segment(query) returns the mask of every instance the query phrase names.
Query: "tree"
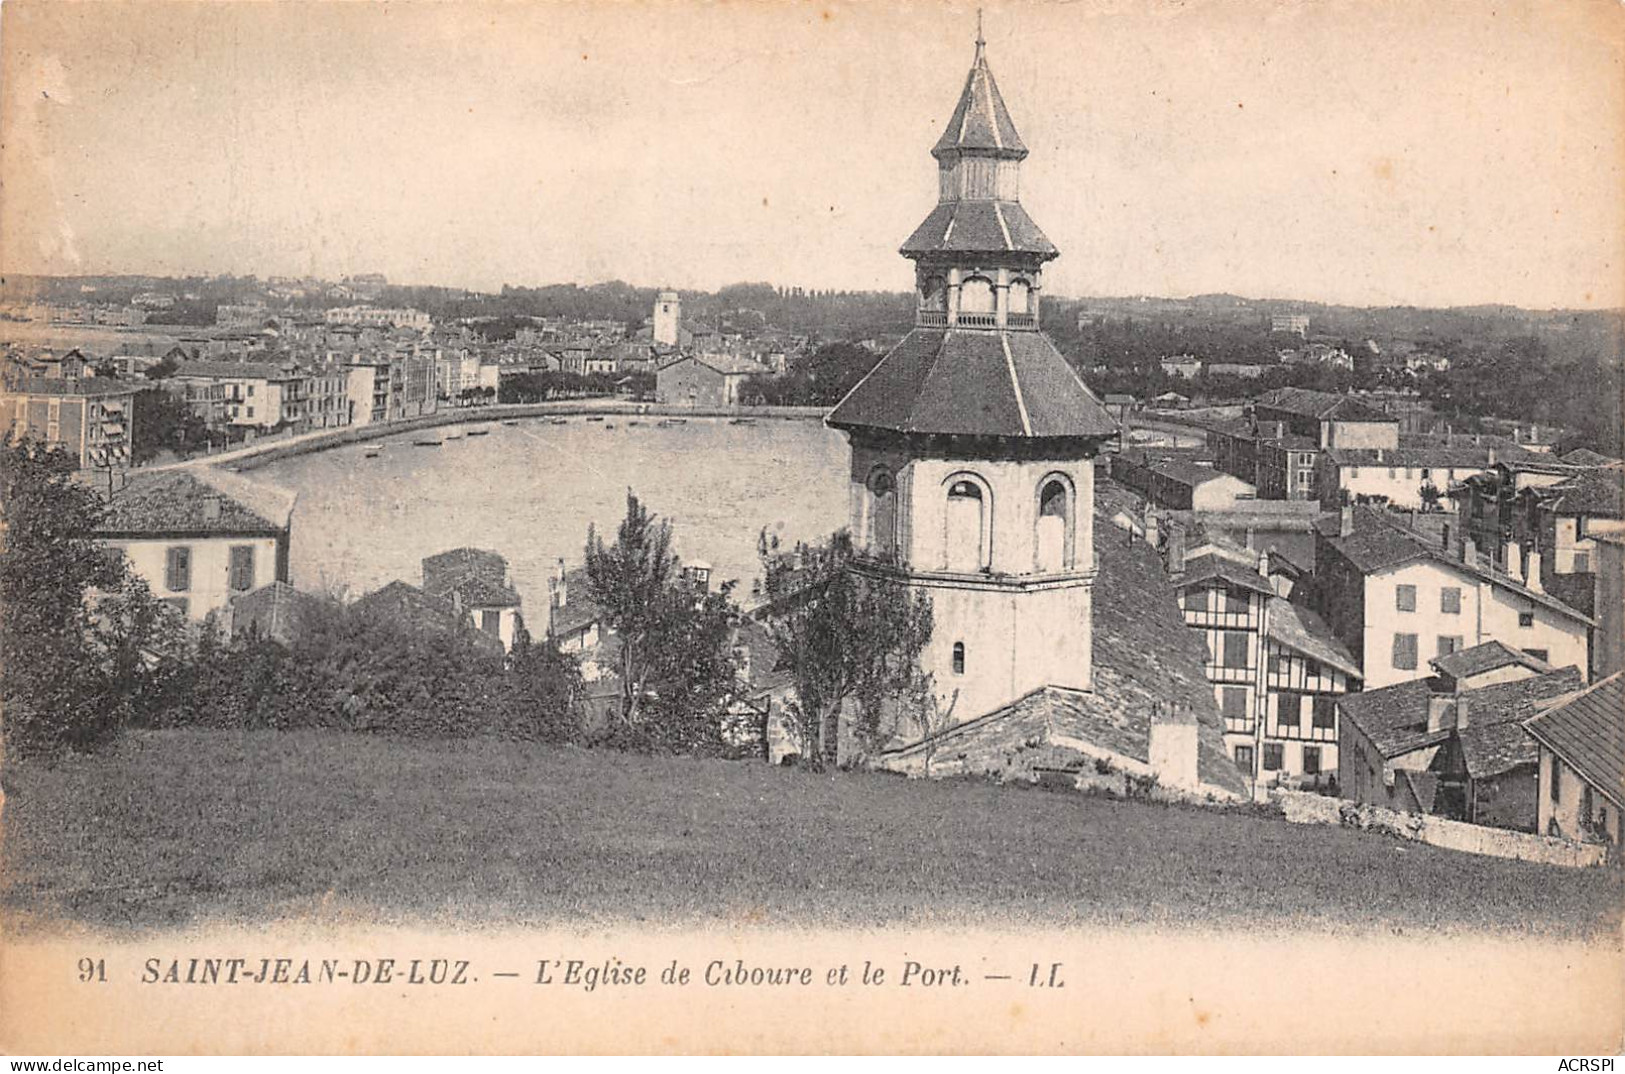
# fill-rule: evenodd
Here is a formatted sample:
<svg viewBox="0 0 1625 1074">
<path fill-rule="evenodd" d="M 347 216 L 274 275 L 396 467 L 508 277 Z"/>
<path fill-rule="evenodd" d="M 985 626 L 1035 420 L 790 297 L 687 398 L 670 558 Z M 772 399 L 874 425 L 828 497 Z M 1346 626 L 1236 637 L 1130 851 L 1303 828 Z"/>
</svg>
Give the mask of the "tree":
<svg viewBox="0 0 1625 1074">
<path fill-rule="evenodd" d="M 619 718 L 609 737 L 613 743 L 628 747 L 686 753 L 716 753 L 725 749 L 719 710 L 736 683 L 729 645 L 734 617 L 730 582 L 715 592 L 701 592 L 681 575 L 679 559 L 671 551 L 671 525 L 656 518 L 629 490 L 626 514 L 618 529 L 615 544 L 608 546 L 590 527 L 585 555 L 591 597 L 603 608 L 605 625 L 613 632 L 621 694 Z"/>
<path fill-rule="evenodd" d="M 134 398 L 132 421 L 132 461 L 141 463 L 151 460 L 162 450 L 168 449 L 183 457 L 207 444 L 208 426 L 181 397 L 162 388 L 152 387 L 137 392 Z"/>
<path fill-rule="evenodd" d="M 901 579 L 854 570 L 856 556 L 848 533 L 842 530 L 821 548 L 800 548 L 794 557 L 768 552 L 765 535 L 758 548 L 764 550 L 765 590 L 771 611 L 768 628 L 796 684 L 796 699 L 790 707 L 803 745 L 803 762 L 817 767 L 835 758 L 839 717 L 849 700 L 858 703 L 857 735 L 865 748 L 876 748 L 899 719 L 906 718 L 929 730 L 919 717 L 930 702 L 930 682 L 919 669 L 919 659 L 934 630 L 930 598 L 910 592 Z"/>
<path fill-rule="evenodd" d="M 0 705 L 3 709 L 5 748 L 13 756 L 48 753 L 62 749 L 89 750 L 118 733 L 123 715 L 119 699 L 132 653 L 139 652 L 154 619 L 149 608 L 140 608 L 142 587 L 130 587 L 123 557 L 92 538 L 105 507 L 95 492 L 74 480 L 75 461 L 60 450 L 48 450 L 36 441 L 8 441 L 0 447 L 0 662 Z M 123 594 L 129 629 L 99 625 L 93 604 L 97 594 Z M 110 652 L 116 656 L 111 668 L 103 659 Z"/>
<path fill-rule="evenodd" d="M 576 738 L 580 730 L 576 716 L 576 705 L 582 691 L 582 679 L 575 659 L 564 653 L 549 639 L 534 642 L 522 629 L 509 657 L 508 684 L 508 709 L 510 719 L 521 736 L 551 742 L 567 742 Z"/>
</svg>

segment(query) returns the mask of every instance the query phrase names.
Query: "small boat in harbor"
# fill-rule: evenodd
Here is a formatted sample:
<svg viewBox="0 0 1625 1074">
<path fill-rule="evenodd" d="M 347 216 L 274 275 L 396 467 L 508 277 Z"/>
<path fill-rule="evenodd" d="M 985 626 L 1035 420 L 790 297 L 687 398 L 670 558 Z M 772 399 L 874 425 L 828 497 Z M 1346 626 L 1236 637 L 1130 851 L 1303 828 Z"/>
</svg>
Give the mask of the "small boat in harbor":
<svg viewBox="0 0 1625 1074">
<path fill-rule="evenodd" d="M 612 423 L 606 423 L 603 427 L 607 430 L 613 430 L 617 427 Z"/>
<path fill-rule="evenodd" d="M 442 445 L 442 441 L 438 439 L 419 439 L 413 441 L 414 446 L 423 447 L 437 447 Z"/>
<path fill-rule="evenodd" d="M 381 453 L 381 448 L 375 447 L 369 447 L 364 449 L 364 457 L 370 459 L 379 457 Z"/>
<path fill-rule="evenodd" d="M 566 418 L 559 417 L 555 418 L 551 418 L 549 423 L 553 425 L 563 425 L 568 424 L 568 420 Z"/>
<path fill-rule="evenodd" d="M 602 422 L 606 419 L 601 415 L 590 415 L 585 420 L 589 422 Z"/>
<path fill-rule="evenodd" d="M 687 419 L 677 418 L 667 418 L 658 422 L 659 427 L 668 427 L 684 425 L 687 423 Z"/>
<path fill-rule="evenodd" d="M 757 420 L 753 418 L 742 417 L 733 419 L 728 424 L 743 426 L 754 426 Z"/>
<path fill-rule="evenodd" d="M 635 420 L 628 423 L 629 427 L 637 427 L 642 425 L 643 423 Z"/>
<path fill-rule="evenodd" d="M 501 424 L 505 426 L 516 426 L 520 423 L 518 419 L 502 419 Z"/>
<path fill-rule="evenodd" d="M 470 437 L 487 436 L 490 432 L 490 428 L 478 428 L 474 429 L 470 429 L 466 431 L 466 436 Z"/>
</svg>

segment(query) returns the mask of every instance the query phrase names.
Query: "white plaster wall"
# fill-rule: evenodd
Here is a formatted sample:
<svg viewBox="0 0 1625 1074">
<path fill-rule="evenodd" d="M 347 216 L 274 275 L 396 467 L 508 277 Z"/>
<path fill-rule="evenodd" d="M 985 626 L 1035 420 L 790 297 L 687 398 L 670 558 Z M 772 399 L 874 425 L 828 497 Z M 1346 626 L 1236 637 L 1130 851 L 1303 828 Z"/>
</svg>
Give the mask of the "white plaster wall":
<svg viewBox="0 0 1625 1074">
<path fill-rule="evenodd" d="M 187 597 L 189 618 L 201 621 L 212 611 L 224 609 L 232 596 L 240 592 L 229 589 L 230 548 L 241 544 L 254 547 L 254 572 L 250 590 L 267 584 L 276 578 L 276 539 L 269 537 L 123 541 L 114 542 L 122 547 L 135 573 L 144 579 L 158 598 Z M 190 586 L 185 590 L 170 590 L 166 584 L 167 549 L 177 546 L 189 547 L 192 552 Z"/>
</svg>

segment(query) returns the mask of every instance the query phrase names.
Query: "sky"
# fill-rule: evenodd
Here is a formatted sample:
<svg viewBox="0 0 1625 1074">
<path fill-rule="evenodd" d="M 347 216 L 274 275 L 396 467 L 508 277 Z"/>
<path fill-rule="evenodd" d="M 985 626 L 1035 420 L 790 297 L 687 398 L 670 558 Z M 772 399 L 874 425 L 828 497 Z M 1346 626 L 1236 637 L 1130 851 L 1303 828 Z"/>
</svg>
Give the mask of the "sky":
<svg viewBox="0 0 1625 1074">
<path fill-rule="evenodd" d="M 935 165 L 927 153 L 949 117 L 974 52 L 976 7 L 920 2 L 823 3 L 742 2 L 71 4 L 16 0 L 0 5 L 0 269 L 9 273 L 339 275 L 380 271 L 396 282 L 479 288 L 609 280 L 704 289 L 746 280 L 812 288 L 905 290 L 913 273 L 895 251 L 936 201 Z M 1363 305 L 1508 303 L 1538 308 L 1625 306 L 1625 8 L 1611 0 L 1499 1 L 1078 0 L 987 5 L 984 32 L 993 73 L 1031 155 L 1023 166 L 1022 202 L 1063 253 L 1045 276 L 1050 294 L 1177 296 L 1213 292 Z"/>
</svg>

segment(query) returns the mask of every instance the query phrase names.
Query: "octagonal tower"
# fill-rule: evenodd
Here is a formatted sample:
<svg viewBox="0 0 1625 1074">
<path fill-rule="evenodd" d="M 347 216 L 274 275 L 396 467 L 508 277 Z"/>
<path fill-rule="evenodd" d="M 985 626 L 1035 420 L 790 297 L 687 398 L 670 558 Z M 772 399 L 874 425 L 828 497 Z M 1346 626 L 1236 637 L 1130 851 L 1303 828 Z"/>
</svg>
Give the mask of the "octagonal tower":
<svg viewBox="0 0 1625 1074">
<path fill-rule="evenodd" d="M 974 720 L 1041 686 L 1091 688 L 1094 458 L 1117 425 L 1038 326 L 1042 267 L 1059 253 L 1019 204 L 1019 168 L 1027 153 L 988 68 L 980 35 L 971 69 L 947 128 L 931 152 L 939 164 L 939 202 L 899 251 L 916 264 L 916 326 L 834 409 L 827 422 L 848 435 L 851 449 L 850 529 L 861 556 L 853 569 L 901 578 L 933 599 L 934 640 L 921 659 L 950 723 Z"/>
</svg>

